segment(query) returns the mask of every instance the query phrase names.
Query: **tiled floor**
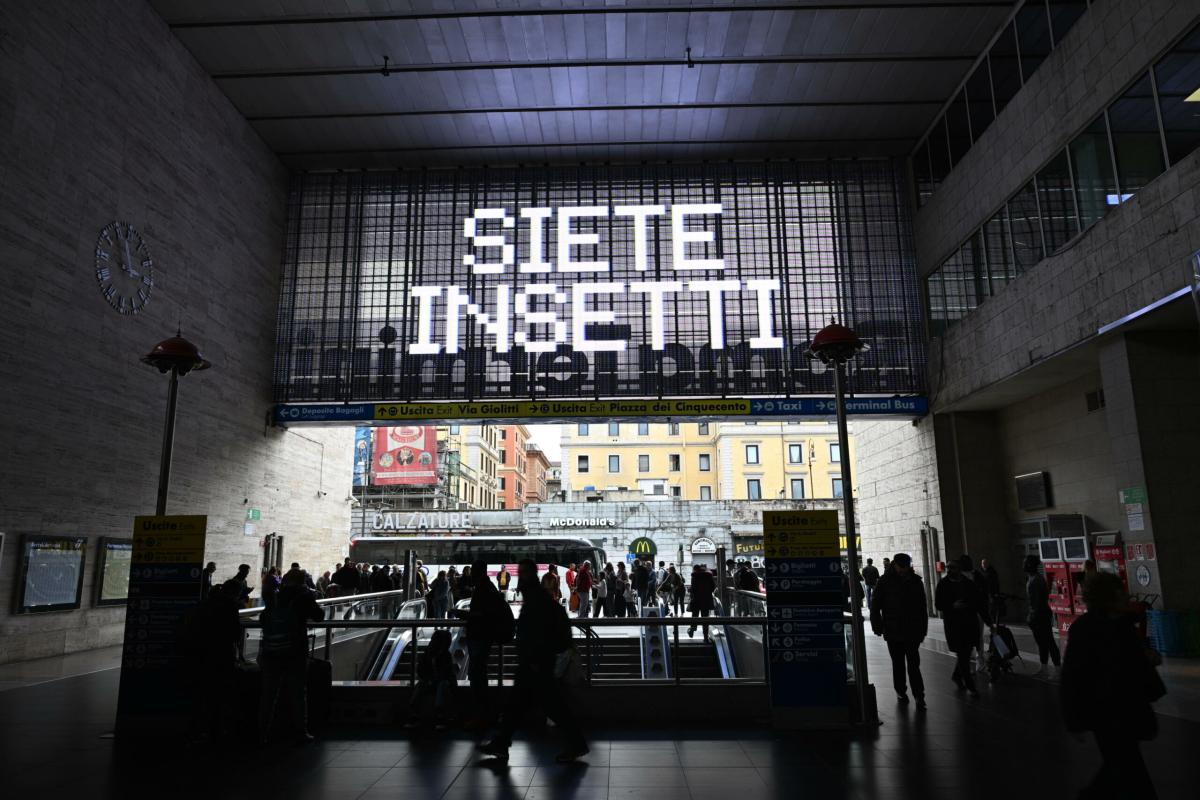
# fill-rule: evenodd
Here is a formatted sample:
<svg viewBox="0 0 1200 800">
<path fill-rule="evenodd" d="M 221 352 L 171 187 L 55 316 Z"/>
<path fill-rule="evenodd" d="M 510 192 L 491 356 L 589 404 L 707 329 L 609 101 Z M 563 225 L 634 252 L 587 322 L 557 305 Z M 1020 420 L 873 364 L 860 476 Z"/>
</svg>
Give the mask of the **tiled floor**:
<svg viewBox="0 0 1200 800">
<path fill-rule="evenodd" d="M 888 687 L 886 654 L 880 641 L 871 636 L 868 653 L 884 725 L 866 734 L 778 736 L 760 727 L 679 730 L 666 725 L 651 729 L 619 712 L 606 727 L 589 730 L 592 750 L 584 763 L 563 767 L 552 762 L 558 746 L 552 731 L 531 732 L 515 744 L 506 767 L 480 758 L 473 740 L 461 734 L 409 740 L 401 731 L 377 728 L 336 731 L 313 746 L 256 749 L 249 743 L 234 742 L 215 750 L 192 750 L 181 743 L 123 746 L 100 735 L 111 728 L 117 679 L 114 669 L 0 693 L 0 796 L 52 798 L 335 798 L 457 799 L 462 798 L 709 800 L 833 798 L 1070 798 L 1098 764 L 1090 742 L 1076 743 L 1061 729 L 1055 686 L 1017 675 L 984 690 L 978 701 L 958 697 L 948 679 L 951 662 L 933 646 L 922 654 L 931 708 L 924 714 L 897 705 Z M 1200 779 L 1200 724 L 1163 715 L 1160 738 L 1145 747 L 1161 798 L 1193 798 Z"/>
</svg>

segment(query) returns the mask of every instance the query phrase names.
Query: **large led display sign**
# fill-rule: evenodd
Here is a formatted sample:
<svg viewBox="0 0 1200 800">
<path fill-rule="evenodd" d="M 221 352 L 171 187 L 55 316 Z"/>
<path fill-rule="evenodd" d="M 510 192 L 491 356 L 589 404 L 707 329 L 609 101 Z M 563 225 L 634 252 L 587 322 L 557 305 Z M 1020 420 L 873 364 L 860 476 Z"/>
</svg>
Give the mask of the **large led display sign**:
<svg viewBox="0 0 1200 800">
<path fill-rule="evenodd" d="M 852 387 L 859 394 L 910 394 L 923 390 L 920 312 L 908 224 L 898 177 L 889 161 L 435 171 L 297 176 L 291 189 L 275 375 L 275 400 L 286 403 L 650 397 L 793 396 L 831 392 L 831 375 L 803 354 L 814 332 L 834 318 L 855 328 L 872 347 L 851 370 Z"/>
</svg>

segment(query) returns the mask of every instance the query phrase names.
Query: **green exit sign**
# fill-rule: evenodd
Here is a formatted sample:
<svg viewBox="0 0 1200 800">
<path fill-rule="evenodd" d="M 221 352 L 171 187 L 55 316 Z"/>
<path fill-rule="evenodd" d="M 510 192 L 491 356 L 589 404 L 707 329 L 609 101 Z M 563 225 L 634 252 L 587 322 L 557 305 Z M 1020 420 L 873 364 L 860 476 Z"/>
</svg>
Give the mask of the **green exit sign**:
<svg viewBox="0 0 1200 800">
<path fill-rule="evenodd" d="M 257 521 L 261 520 L 261 510 L 254 508 L 248 508 L 246 515 L 246 521 Z"/>
<path fill-rule="evenodd" d="M 1146 493 L 1144 487 L 1131 487 L 1125 488 L 1119 490 L 1119 502 L 1122 504 L 1146 503 Z"/>
</svg>

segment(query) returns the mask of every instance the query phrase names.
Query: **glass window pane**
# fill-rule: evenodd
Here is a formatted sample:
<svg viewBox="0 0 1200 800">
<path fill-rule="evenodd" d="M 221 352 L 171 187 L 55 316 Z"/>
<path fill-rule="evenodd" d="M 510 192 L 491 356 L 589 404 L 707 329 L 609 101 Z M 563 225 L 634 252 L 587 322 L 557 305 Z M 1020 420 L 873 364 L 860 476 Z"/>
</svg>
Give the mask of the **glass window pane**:
<svg viewBox="0 0 1200 800">
<path fill-rule="evenodd" d="M 1028 0 L 1017 13 L 1015 18 L 1023 76 L 1026 82 L 1047 56 L 1052 47 L 1048 17 L 1044 0 Z"/>
<path fill-rule="evenodd" d="M 1074 176 L 1081 226 L 1086 229 L 1103 217 L 1109 208 L 1118 203 L 1117 188 L 1114 179 L 1106 125 L 1103 115 L 1094 120 L 1068 147 Z"/>
<path fill-rule="evenodd" d="M 913 153 L 912 162 L 914 177 L 914 181 L 917 191 L 918 205 L 923 205 L 933 192 L 934 187 L 930 170 L 930 163 L 928 149 L 928 139 L 921 142 Z"/>
<path fill-rule="evenodd" d="M 1016 271 L 1020 274 L 1035 265 L 1044 258 L 1036 193 L 1034 183 L 1031 181 L 1008 202 L 1008 211 Z"/>
<path fill-rule="evenodd" d="M 969 281 L 968 276 L 963 267 L 961 256 L 961 251 L 956 251 L 941 267 L 945 297 L 947 321 L 960 319 L 976 306 L 973 300 L 973 279 Z"/>
<path fill-rule="evenodd" d="M 1016 274 L 1013 266 L 1007 215 L 1007 210 L 1003 208 L 983 225 L 983 246 L 987 264 L 988 278 L 992 294 L 996 294 L 1000 288 L 1015 278 Z"/>
<path fill-rule="evenodd" d="M 989 52 L 989 58 L 995 103 L 997 113 L 1002 110 L 1022 86 L 1020 67 L 1016 42 L 1015 24 L 1011 22 L 999 36 Z"/>
<path fill-rule="evenodd" d="M 1161 173 L 1165 167 L 1149 75 L 1148 73 L 1109 107 L 1109 118 L 1117 164 L 1118 180 L 1123 195 L 1130 195 L 1138 191 Z"/>
<path fill-rule="evenodd" d="M 950 156 L 952 164 L 958 164 L 970 148 L 972 144 L 965 93 L 960 91 L 951 103 L 946 112 L 946 119 L 950 150 Z"/>
<path fill-rule="evenodd" d="M 1080 232 L 1074 204 L 1073 189 L 1066 152 L 1062 152 L 1037 174 L 1037 180 L 1043 231 L 1047 252 L 1053 254 Z"/>
<path fill-rule="evenodd" d="M 961 252 L 961 261 L 963 265 L 971 298 L 975 306 L 991 295 L 987 274 L 987 265 L 982 243 L 982 231 L 977 229 L 963 246 Z"/>
<path fill-rule="evenodd" d="M 1049 0 L 1049 9 L 1055 46 L 1062 41 L 1067 33 L 1086 10 L 1088 4 L 1083 0 Z"/>
<path fill-rule="evenodd" d="M 948 149 L 945 118 L 943 116 L 938 119 L 928 137 L 932 182 L 935 189 L 945 180 L 951 168 Z"/>
<path fill-rule="evenodd" d="M 947 322 L 942 275 L 940 269 L 926 278 L 926 286 L 929 315 L 929 333 L 931 337 L 939 336 L 945 331 Z"/>
<path fill-rule="evenodd" d="M 1200 144 L 1200 28 L 1198 28 L 1162 59 L 1154 68 L 1169 159 L 1172 164 L 1178 163 Z"/>
<path fill-rule="evenodd" d="M 620 472 L 620 461 L 619 456 L 613 455 L 608 456 L 608 471 L 611 473 L 615 473 Z"/>
<path fill-rule="evenodd" d="M 966 88 L 969 105 L 971 128 L 973 140 L 977 141 L 994 119 L 995 114 L 993 109 L 991 84 L 986 57 L 977 67 L 967 82 Z"/>
</svg>

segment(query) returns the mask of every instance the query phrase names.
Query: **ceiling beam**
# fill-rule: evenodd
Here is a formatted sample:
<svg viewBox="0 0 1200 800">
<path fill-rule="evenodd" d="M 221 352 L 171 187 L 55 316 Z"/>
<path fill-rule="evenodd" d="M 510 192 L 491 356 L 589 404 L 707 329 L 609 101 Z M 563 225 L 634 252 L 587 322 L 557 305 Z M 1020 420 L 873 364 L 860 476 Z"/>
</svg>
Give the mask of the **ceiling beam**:
<svg viewBox="0 0 1200 800">
<path fill-rule="evenodd" d="M 926 100 L 817 101 L 747 102 L 721 102 L 563 106 L 541 106 L 429 109 L 390 111 L 249 115 L 245 118 L 251 122 L 350 119 L 394 118 L 399 117 L 479 115 L 507 113 L 531 113 L 633 111 L 713 109 L 757 109 L 891 107 L 918 107 L 927 106 L 940 107 L 945 101 L 939 98 Z"/>
<path fill-rule="evenodd" d="M 211 73 L 212 79 L 220 81 L 400 74 L 447 72 L 614 67 L 622 68 L 656 66 L 675 66 L 691 68 L 686 60 L 678 58 L 660 59 L 612 59 L 502 62 L 459 62 L 432 64 L 389 64 L 384 66 L 274 70 Z M 696 66 L 717 65 L 895 63 L 969 63 L 977 60 L 977 53 L 948 53 L 934 55 L 912 54 L 897 54 L 731 57 L 699 59 L 690 62 Z"/>
<path fill-rule="evenodd" d="M 280 158 L 299 157 L 454 151 L 482 151 L 579 148 L 599 147 L 709 145 L 725 147 L 731 145 L 800 145 L 853 143 L 857 144 L 870 143 L 913 143 L 915 136 L 897 137 L 846 137 L 833 138 L 710 140 L 649 140 L 515 144 L 479 145 L 449 145 L 402 147 L 376 147 L 345 149 L 291 151 L 275 151 Z"/>
<path fill-rule="evenodd" d="M 775 3 L 751 5 L 733 3 L 693 6 L 657 4 L 639 7 L 603 6 L 567 8 L 515 9 L 483 9 L 464 11 L 422 12 L 402 12 L 349 15 L 254 17 L 240 18 L 166 20 L 172 30 L 313 25 L 352 24 L 481 18 L 544 17 L 629 15 L 640 14 L 795 12 L 803 13 L 834 12 L 856 13 L 863 10 L 882 10 L 1009 9 L 1013 0 L 902 0 L 898 2 L 859 2 L 848 0 L 841 3 Z"/>
</svg>

